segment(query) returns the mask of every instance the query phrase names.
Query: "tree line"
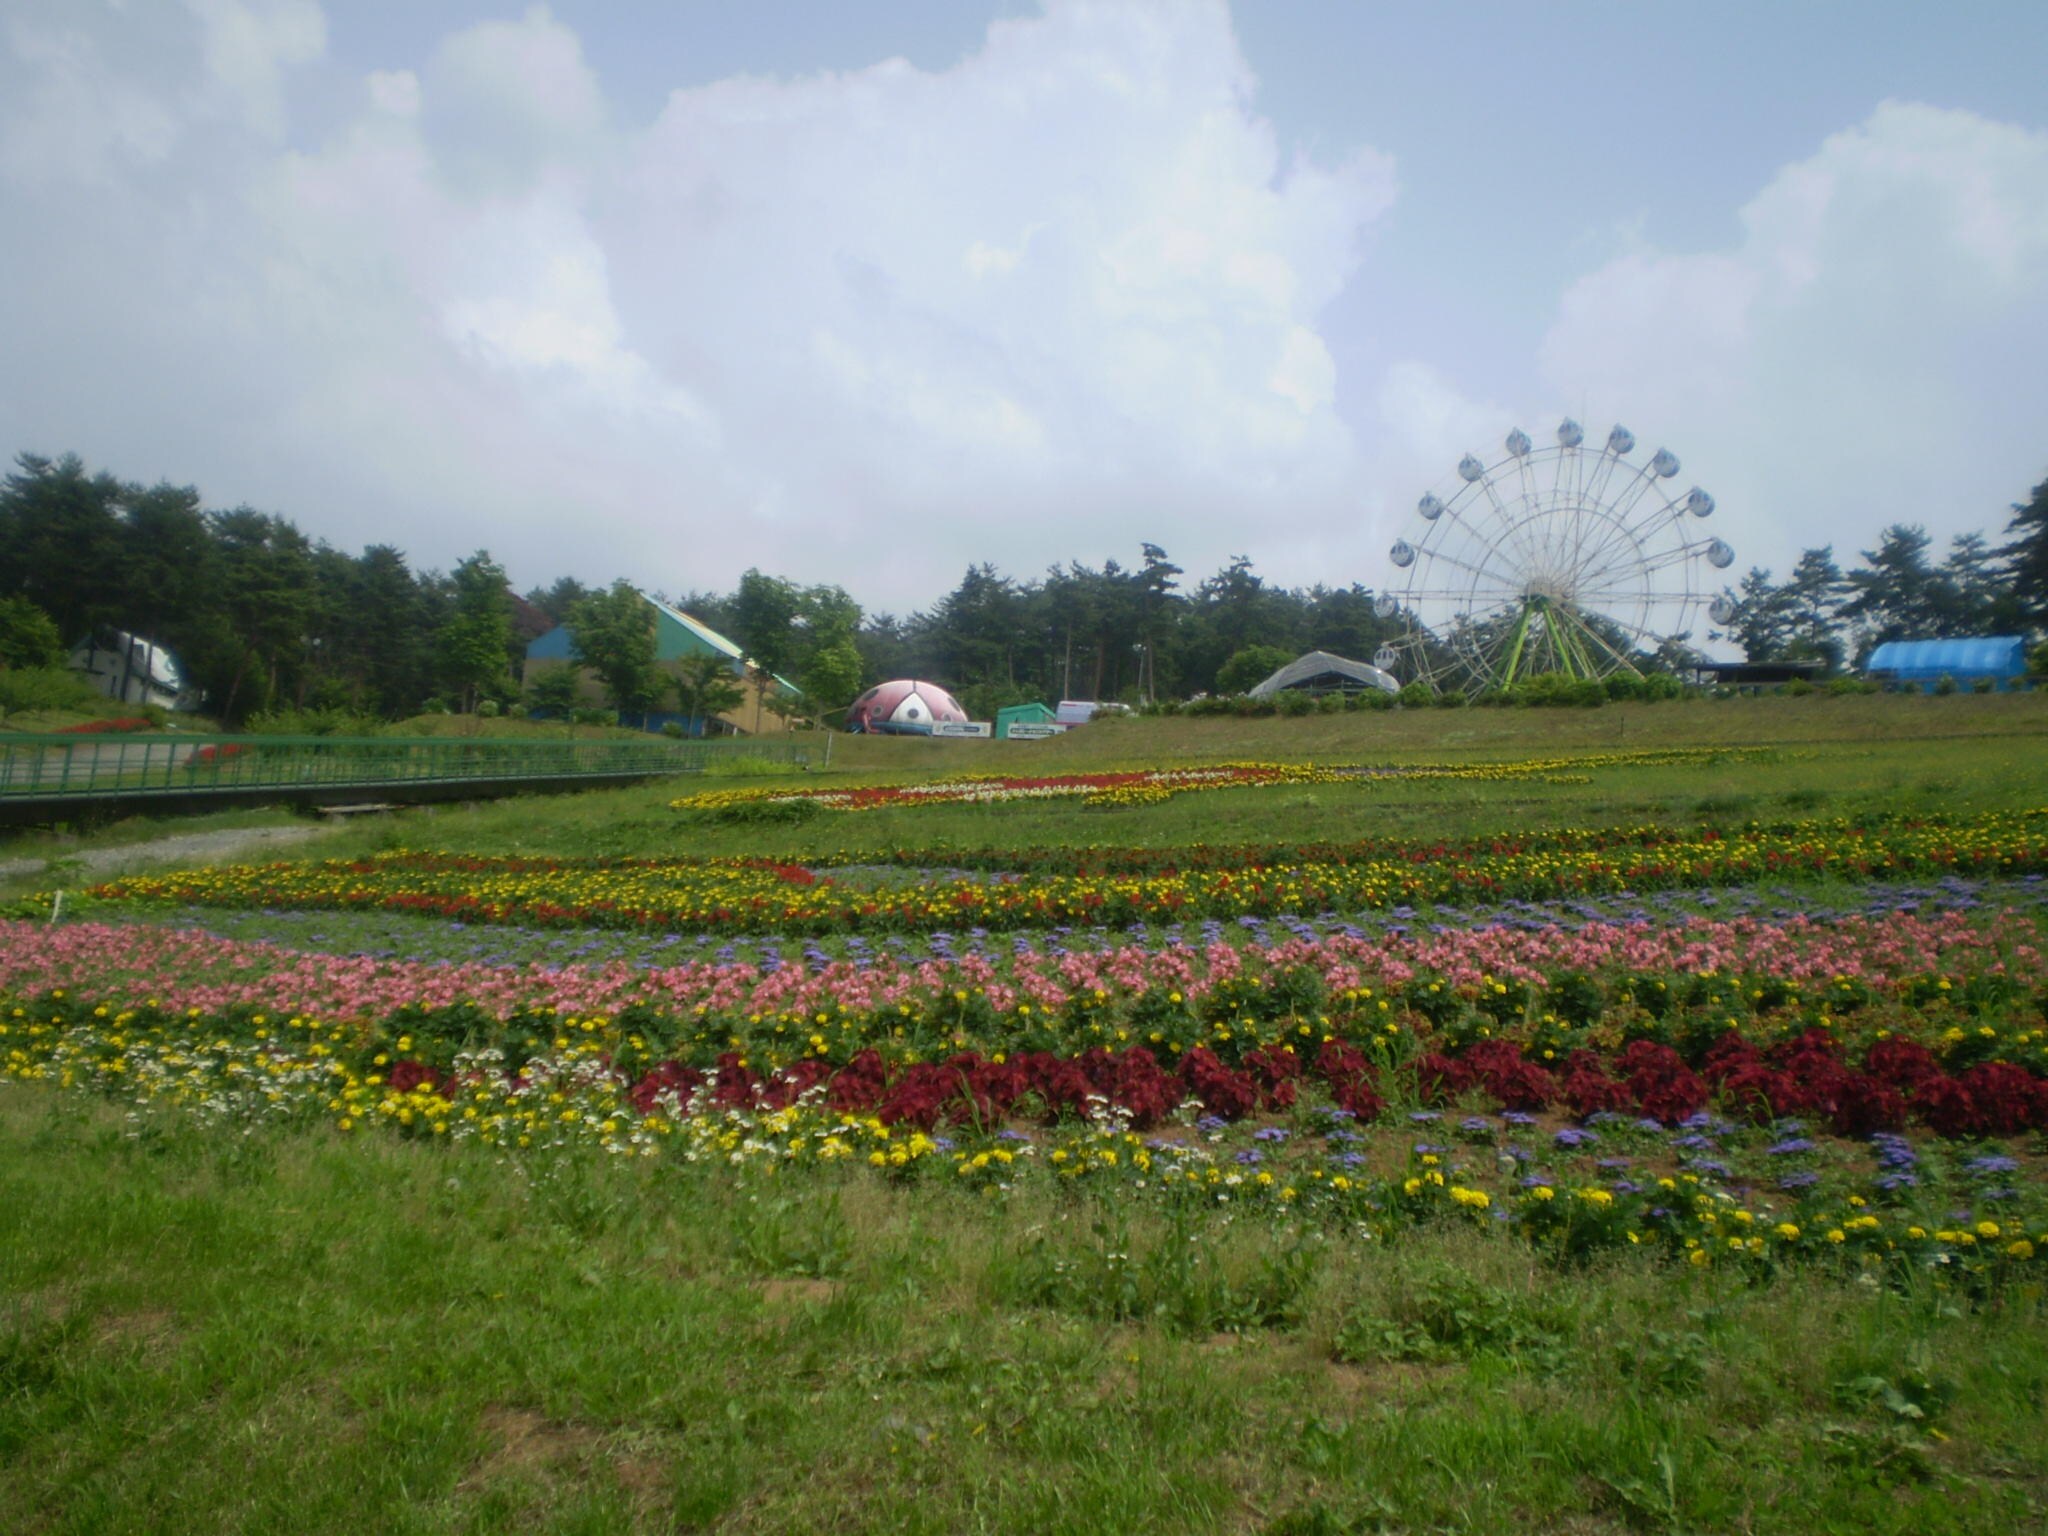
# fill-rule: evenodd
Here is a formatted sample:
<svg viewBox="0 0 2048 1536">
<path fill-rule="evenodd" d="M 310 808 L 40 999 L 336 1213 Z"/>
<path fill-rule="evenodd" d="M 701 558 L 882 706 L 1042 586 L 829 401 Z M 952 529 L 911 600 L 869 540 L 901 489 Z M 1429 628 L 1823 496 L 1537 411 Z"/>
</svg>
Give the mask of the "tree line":
<svg viewBox="0 0 2048 1536">
<path fill-rule="evenodd" d="M 468 710 L 520 701 L 526 643 L 557 623 L 572 623 L 580 650 L 614 708 L 714 713 L 735 703 L 730 672 L 709 661 L 668 677 L 654 669 L 652 616 L 635 594 L 663 595 L 643 582 L 590 588 L 567 576 L 517 595 L 503 567 L 483 549 L 445 571 L 414 569 L 401 549 L 382 543 L 352 554 L 304 533 L 286 517 L 250 508 L 206 509 L 196 488 L 126 482 L 79 461 L 22 454 L 0 489 L 0 669 L 56 666 L 74 644 L 122 630 L 172 650 L 208 712 L 237 724 L 267 711 L 318 710 L 398 718 L 437 708 Z M 905 614 L 867 611 L 846 591 L 749 570 L 731 593 L 678 589 L 670 602 L 736 641 L 759 669 L 798 686 L 806 713 L 843 708 L 865 685 L 896 676 L 926 677 L 950 686 L 978 719 L 1009 703 L 1067 697 L 1140 701 L 1239 691 L 1312 648 L 1366 661 L 1404 628 L 1404 616 L 1380 617 L 1366 585 L 1285 587 L 1267 582 L 1244 555 L 1193 581 L 1159 544 L 1143 543 L 1136 564 L 1066 562 L 1021 579 L 981 562 L 928 607 Z M 1811 659 L 1835 669 L 1861 660 L 1882 640 L 2048 628 L 2048 480 L 2014 511 L 1999 547 L 1980 532 L 1959 536 L 1938 561 L 1923 528 L 1894 524 L 1845 572 L 1830 547 L 1807 550 L 1784 581 L 1756 568 L 1740 581 L 1733 618 L 1719 633 L 1755 661 Z"/>
</svg>

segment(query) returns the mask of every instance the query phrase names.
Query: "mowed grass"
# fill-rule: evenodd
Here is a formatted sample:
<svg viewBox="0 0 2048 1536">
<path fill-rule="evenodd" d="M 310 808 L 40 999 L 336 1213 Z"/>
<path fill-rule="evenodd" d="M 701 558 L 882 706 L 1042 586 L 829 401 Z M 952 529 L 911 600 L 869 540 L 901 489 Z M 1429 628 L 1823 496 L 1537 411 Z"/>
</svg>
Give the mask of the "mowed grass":
<svg viewBox="0 0 2048 1536">
<path fill-rule="evenodd" d="M 76 1100 L 13 1092 L 0 1104 L 0 1529 L 30 1531 L 1323 1532 L 1379 1529 L 2021 1531 L 2048 1518 L 2048 1333 L 2038 1293 L 1973 1304 L 1966 1297 L 1787 1276 L 1765 1287 L 1645 1260 L 1560 1270 L 1512 1240 L 1448 1229 L 1379 1248 L 1334 1232 L 1172 1221 L 1076 1196 L 995 1207 L 941 1185 L 897 1189 L 868 1178 L 743 1179 L 717 1168 L 497 1161 L 474 1148 L 313 1134 L 223 1137 L 190 1120 L 129 1121 Z"/>
<path fill-rule="evenodd" d="M 1643 824 L 1723 825 L 1876 812 L 1965 813 L 2048 804 L 2048 694 L 2011 696 L 1764 697 L 1577 710 L 1418 710 L 1254 720 L 1127 719 L 1092 725 L 1057 740 L 1029 743 L 837 737 L 830 770 L 757 779 L 678 779 L 594 794 L 418 810 L 342 833 L 321 848 L 337 858 L 394 846 L 456 848 L 479 853 L 638 856 L 693 854 L 841 854 L 912 848 L 994 848 L 1101 843 L 1144 846 L 1468 835 L 1502 830 Z M 1068 800 L 1017 806 L 929 806 L 830 814 L 793 826 L 732 825 L 671 809 L 670 801 L 703 788 L 832 786 L 921 780 L 970 773 L 1048 774 L 1238 761 L 1304 761 L 1327 765 L 1443 763 L 1470 767 L 1540 758 L 1571 759 L 1661 749 L 1755 749 L 1751 754 L 1664 766 L 1587 768 L 1585 784 L 1525 778 L 1358 782 L 1192 793 L 1155 806 L 1099 810 Z"/>
</svg>

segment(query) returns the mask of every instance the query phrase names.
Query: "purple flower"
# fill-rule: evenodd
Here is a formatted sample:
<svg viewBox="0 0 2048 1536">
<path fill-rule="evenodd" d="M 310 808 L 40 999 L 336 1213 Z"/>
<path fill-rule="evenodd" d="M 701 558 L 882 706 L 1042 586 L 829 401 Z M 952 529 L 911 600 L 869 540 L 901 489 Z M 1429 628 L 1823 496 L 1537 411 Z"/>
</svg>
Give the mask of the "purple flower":
<svg viewBox="0 0 2048 1536">
<path fill-rule="evenodd" d="M 2019 1165 L 2016 1159 L 2006 1155 L 1990 1154 L 1967 1160 L 1963 1166 L 1970 1172 L 1980 1174 L 2009 1173 L 2017 1171 Z"/>
<path fill-rule="evenodd" d="M 1598 1135 L 1591 1131 L 1572 1127 L 1567 1127 L 1557 1132 L 1554 1138 L 1555 1143 L 1559 1148 L 1574 1149 L 1599 1142 Z"/>
<path fill-rule="evenodd" d="M 1802 1137 L 1791 1137 L 1770 1146 L 1767 1150 L 1768 1155 L 1779 1156 L 1802 1154 L 1814 1150 L 1815 1144 L 1812 1140 Z"/>
</svg>

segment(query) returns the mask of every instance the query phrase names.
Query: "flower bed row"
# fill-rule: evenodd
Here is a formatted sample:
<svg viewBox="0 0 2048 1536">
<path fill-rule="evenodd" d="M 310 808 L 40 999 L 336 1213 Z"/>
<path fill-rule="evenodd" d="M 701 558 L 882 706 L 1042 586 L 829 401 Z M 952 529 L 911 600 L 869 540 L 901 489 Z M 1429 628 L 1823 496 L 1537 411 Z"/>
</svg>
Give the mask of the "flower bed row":
<svg viewBox="0 0 2048 1536">
<path fill-rule="evenodd" d="M 1691 1264 L 1768 1270 L 1794 1261 L 1974 1283 L 2032 1274 L 2048 1241 L 2048 1183 L 2036 1154 L 1915 1142 L 1888 1130 L 1835 1142 L 1730 1087 L 1753 1069 L 1779 1074 L 1834 1120 L 1855 1097 L 1842 1085 L 1861 1075 L 1932 1116 L 1969 1098 L 1981 1120 L 1961 1130 L 2011 1133 L 1997 1117 L 2022 1078 L 2037 1101 L 2048 1088 L 2017 1069 L 1979 1065 L 1951 1077 L 1914 1052 L 1870 1050 L 1855 1066 L 1823 1035 L 1757 1053 L 1740 1043 L 1712 1055 L 1695 1076 L 1745 1112 L 1732 1120 L 1696 1109 L 1672 1125 L 1638 1110 L 1683 1108 L 1689 1066 L 1668 1049 L 1640 1042 L 1614 1058 L 1568 1062 L 1566 1076 L 1595 1076 L 1634 1110 L 1598 1109 L 1574 1125 L 1516 1108 L 1480 1115 L 1475 1094 L 1524 1091 L 1504 1053 L 1483 1046 L 1386 1070 L 1339 1041 L 1308 1059 L 1263 1047 L 1236 1070 L 1203 1051 L 1169 1075 L 1143 1049 L 1004 1061 L 970 1057 L 890 1071 L 877 1057 L 763 1076 L 733 1060 L 704 1074 L 669 1064 L 626 1081 L 599 1044 L 570 1032 L 513 1071 L 490 1049 L 469 1053 L 450 1074 L 404 1059 L 358 1064 L 356 1031 L 312 1021 L 126 1014 L 52 998 L 32 1015 L 40 1034 L 9 1048 L 4 1080 L 102 1092 L 136 1107 L 129 1134 L 146 1134 L 149 1113 L 169 1110 L 228 1128 L 325 1121 L 340 1130 L 478 1142 L 515 1156 L 585 1149 L 787 1178 L 842 1165 L 897 1179 L 935 1179 L 997 1199 L 1033 1181 L 1100 1190 L 1113 1198 L 1263 1210 L 1322 1219 L 1381 1237 L 1435 1222 L 1495 1223 L 1566 1255 L 1644 1244 Z M 1462 1109 L 1387 1112 L 1374 1087 L 1399 1077 L 1426 1094 L 1461 1093 Z"/>
<path fill-rule="evenodd" d="M 798 789 L 775 786 L 705 791 L 675 799 L 672 808 L 685 811 L 720 811 L 752 805 L 806 802 L 825 809 L 862 811 L 893 807 L 1011 802 L 1075 798 L 1101 805 L 1152 803 L 1176 795 L 1209 790 L 1306 784 L 1367 783 L 1382 779 L 1503 781 L 1522 778 L 1582 775 L 1594 769 L 1705 764 L 1761 755 L 1765 749 L 1751 748 L 1656 749 L 1487 763 L 1390 765 L 1330 768 L 1311 764 L 1243 762 L 1178 768 L 1031 776 L 983 774 L 891 785 Z"/>
<path fill-rule="evenodd" d="M 484 859 L 405 851 L 366 860 L 231 866 L 110 882 L 89 893 L 101 900 L 250 907 L 414 912 L 470 921 L 708 931 L 756 931 L 767 925 L 796 933 L 931 931 L 952 928 L 1153 921 L 1210 916 L 1363 911 L 1426 902 L 1557 898 L 1574 894 L 1748 883 L 1771 878 L 1822 877 L 1854 881 L 1960 874 L 2005 878 L 2048 871 L 2048 812 L 1990 814 L 1948 822 L 1798 823 L 1726 833 L 1707 829 L 1649 844 L 1628 838 L 1534 848 L 1484 839 L 1352 861 L 1239 866 L 1124 876 L 1040 874 L 994 879 L 945 874 L 894 889 L 858 886 L 757 860 Z"/>
<path fill-rule="evenodd" d="M 2036 923 L 2011 911 L 1772 921 L 1696 917 L 1672 924 L 1588 923 L 1577 929 L 1496 927 L 1371 937 L 1355 932 L 1215 939 L 1198 946 L 1128 942 L 1095 950 L 1020 942 L 1005 954 L 906 959 L 850 946 L 835 957 L 814 946 L 798 961 L 688 958 L 664 965 L 486 965 L 312 953 L 151 926 L 0 924 L 0 995 L 87 994 L 119 1011 L 143 1008 L 226 1016 L 257 1012 L 389 1024 L 435 1052 L 531 1032 L 555 1035 L 554 1019 L 593 1020 L 702 1067 L 727 1050 L 776 1068 L 808 1055 L 844 1060 L 871 1044 L 895 1060 L 1143 1044 L 1170 1060 L 1199 1045 L 1232 1062 L 1264 1039 L 1314 1046 L 1325 1036 L 1389 1039 L 1453 1053 L 1485 1039 L 1514 1039 L 1539 1063 L 1648 1038 L 1701 1051 L 1732 1027 L 1763 1047 L 1820 1027 L 1859 1047 L 1886 1036 L 1922 1040 L 1952 1069 L 1994 1059 L 2048 1071 L 2048 948 Z"/>
</svg>

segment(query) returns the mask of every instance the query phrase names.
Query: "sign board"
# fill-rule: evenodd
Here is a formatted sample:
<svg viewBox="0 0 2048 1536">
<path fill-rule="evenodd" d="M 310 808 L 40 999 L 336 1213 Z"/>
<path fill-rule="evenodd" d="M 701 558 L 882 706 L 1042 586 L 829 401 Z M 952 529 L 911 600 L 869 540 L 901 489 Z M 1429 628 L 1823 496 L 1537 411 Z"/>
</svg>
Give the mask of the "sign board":
<svg viewBox="0 0 2048 1536">
<path fill-rule="evenodd" d="M 993 733 L 993 725 L 988 722 L 934 722 L 931 734 L 936 737 L 990 738 Z"/>
<path fill-rule="evenodd" d="M 1017 740 L 1046 739 L 1065 733 L 1066 725 L 1049 722 L 1014 722 L 1009 726 L 1008 739 Z"/>
<path fill-rule="evenodd" d="M 1097 708 L 1093 701 L 1061 700 L 1057 706 L 1056 719 L 1063 724 L 1085 724 L 1092 720 Z"/>
</svg>

